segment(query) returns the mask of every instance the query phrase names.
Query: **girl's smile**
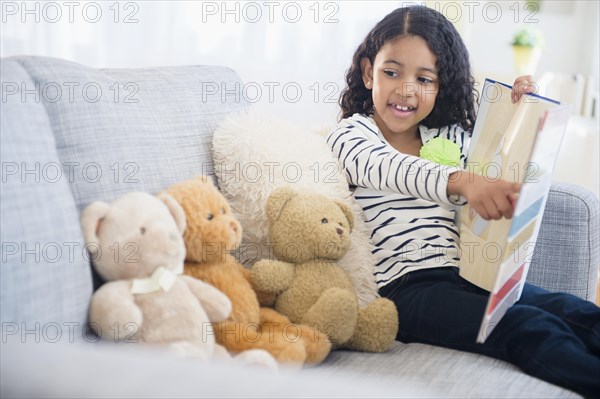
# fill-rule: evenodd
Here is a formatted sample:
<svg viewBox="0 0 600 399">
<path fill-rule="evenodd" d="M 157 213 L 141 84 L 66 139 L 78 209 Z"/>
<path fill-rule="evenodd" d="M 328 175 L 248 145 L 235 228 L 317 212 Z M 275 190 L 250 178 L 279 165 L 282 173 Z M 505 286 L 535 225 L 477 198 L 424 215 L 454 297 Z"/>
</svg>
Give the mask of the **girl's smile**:
<svg viewBox="0 0 600 399">
<path fill-rule="evenodd" d="M 416 107 L 405 102 L 400 102 L 396 103 L 392 103 L 388 104 L 388 107 L 390 107 L 393 114 L 400 118 L 406 118 L 413 114 L 416 110 Z"/>
</svg>

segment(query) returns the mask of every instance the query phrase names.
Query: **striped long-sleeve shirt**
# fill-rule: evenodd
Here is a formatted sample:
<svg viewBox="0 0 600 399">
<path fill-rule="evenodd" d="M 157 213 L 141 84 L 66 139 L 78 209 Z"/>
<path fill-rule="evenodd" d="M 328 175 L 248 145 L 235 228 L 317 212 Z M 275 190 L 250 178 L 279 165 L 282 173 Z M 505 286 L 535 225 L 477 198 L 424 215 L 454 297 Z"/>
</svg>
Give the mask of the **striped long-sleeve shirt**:
<svg viewBox="0 0 600 399">
<path fill-rule="evenodd" d="M 465 204 L 461 197 L 447 195 L 448 176 L 464 167 L 470 136 L 456 125 L 437 129 L 429 129 L 423 126 L 419 127 L 423 144 L 436 136 L 454 141 L 461 149 L 461 165 L 457 167 L 448 167 L 397 151 L 386 141 L 373 119 L 357 114 L 341 121 L 332 133 L 328 134 L 327 141 L 335 156 L 340 159 L 356 201 L 363 208 L 363 216 L 371 234 L 372 249 L 377 261 L 374 271 L 377 283 L 381 287 L 409 272 L 426 268 L 449 266 L 458 266 L 459 260 L 458 246 L 459 232 L 454 222 L 456 205 Z"/>
</svg>

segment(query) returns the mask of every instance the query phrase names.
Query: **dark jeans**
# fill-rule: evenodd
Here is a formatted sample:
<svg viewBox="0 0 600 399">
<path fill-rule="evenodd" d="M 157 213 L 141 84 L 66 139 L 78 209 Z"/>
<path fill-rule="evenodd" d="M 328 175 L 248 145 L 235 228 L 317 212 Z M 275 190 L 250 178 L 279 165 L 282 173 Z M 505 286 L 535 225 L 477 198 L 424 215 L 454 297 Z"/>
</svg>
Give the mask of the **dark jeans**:
<svg viewBox="0 0 600 399">
<path fill-rule="evenodd" d="M 489 293 L 459 277 L 457 268 L 448 267 L 411 272 L 380 289 L 381 295 L 390 299 L 396 304 L 399 316 L 399 330 L 397 339 L 403 342 L 418 342 L 486 355 L 515 364 L 528 374 L 579 393 L 587 397 L 600 397 L 600 308 L 590 302 L 569 294 L 553 293 L 529 284 L 525 285 L 520 300 L 509 309 L 483 345 L 475 342 L 487 303 Z"/>
</svg>

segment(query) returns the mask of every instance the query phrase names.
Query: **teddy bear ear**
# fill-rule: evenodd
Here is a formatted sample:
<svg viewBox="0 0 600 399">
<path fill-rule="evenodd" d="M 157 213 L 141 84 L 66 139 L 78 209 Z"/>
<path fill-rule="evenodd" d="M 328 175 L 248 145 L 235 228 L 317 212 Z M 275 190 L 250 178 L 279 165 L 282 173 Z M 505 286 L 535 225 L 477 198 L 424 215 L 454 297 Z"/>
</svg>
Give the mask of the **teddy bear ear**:
<svg viewBox="0 0 600 399">
<path fill-rule="evenodd" d="M 104 217 L 108 214 L 110 207 L 106 202 L 96 201 L 87 206 L 82 213 L 81 218 L 81 223 L 86 244 L 90 244 L 94 243 L 98 245 L 86 245 L 90 253 L 95 254 L 98 250 L 100 241 L 98 235 Z"/>
<path fill-rule="evenodd" d="M 179 203 L 169 194 L 163 191 L 157 194 L 157 199 L 158 198 L 166 205 L 173 217 L 175 221 L 179 231 L 182 235 L 186 228 L 186 218 L 185 213 L 183 209 Z"/>
<path fill-rule="evenodd" d="M 272 222 L 278 220 L 283 209 L 287 202 L 293 197 L 297 195 L 297 191 L 288 186 L 284 186 L 274 190 L 269 196 L 267 202 L 266 208 L 268 220 Z"/>
<path fill-rule="evenodd" d="M 354 229 L 354 216 L 351 207 L 349 206 L 345 203 L 339 200 L 334 200 L 335 204 L 340 208 L 346 217 L 349 223 L 350 230 Z"/>
</svg>

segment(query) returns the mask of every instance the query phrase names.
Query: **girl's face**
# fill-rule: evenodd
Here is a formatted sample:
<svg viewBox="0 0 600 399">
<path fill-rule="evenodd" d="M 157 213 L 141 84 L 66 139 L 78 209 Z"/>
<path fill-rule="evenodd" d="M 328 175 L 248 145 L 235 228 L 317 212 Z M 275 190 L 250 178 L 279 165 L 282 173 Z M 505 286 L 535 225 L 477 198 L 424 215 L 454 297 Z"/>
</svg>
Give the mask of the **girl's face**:
<svg viewBox="0 0 600 399">
<path fill-rule="evenodd" d="M 432 111 L 439 88 L 439 84 L 436 66 L 436 57 L 430 50 L 425 40 L 418 36 L 404 36 L 398 39 L 386 43 L 377 54 L 372 66 L 368 58 L 364 58 L 361 63 L 365 87 L 371 90 L 374 107 L 374 119 L 384 136 L 397 138 L 401 135 L 408 139 L 418 138 L 418 125 Z"/>
</svg>

